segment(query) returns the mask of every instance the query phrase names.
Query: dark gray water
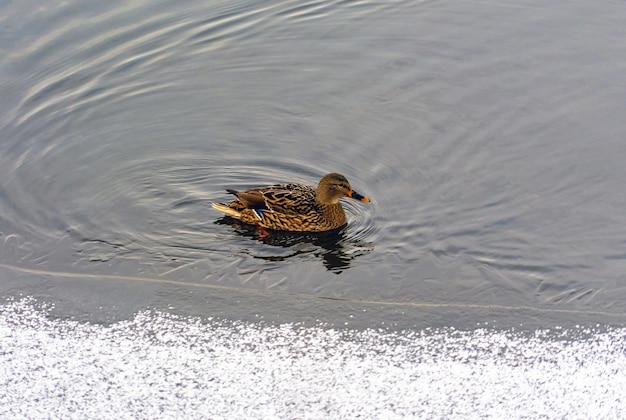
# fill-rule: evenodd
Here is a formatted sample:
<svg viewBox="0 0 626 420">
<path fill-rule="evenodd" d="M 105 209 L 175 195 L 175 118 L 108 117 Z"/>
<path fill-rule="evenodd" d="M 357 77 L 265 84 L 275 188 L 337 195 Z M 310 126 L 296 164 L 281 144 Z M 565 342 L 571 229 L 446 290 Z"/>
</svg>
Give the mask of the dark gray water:
<svg viewBox="0 0 626 420">
<path fill-rule="evenodd" d="M 626 11 L 621 3 L 571 3 L 566 9 L 532 1 L 512 6 L 486 2 L 314 2 L 228 2 L 207 6 L 204 2 L 160 3 L 151 1 L 109 4 L 49 3 L 34 14 L 35 2 L 5 3 L 2 45 L 0 130 L 2 265 L 54 273 L 112 274 L 361 300 L 420 303 L 489 305 L 622 313 L 626 298 L 626 167 L 623 163 L 626 103 L 626 27 L 621 23 Z M 373 198 L 371 205 L 346 203 L 350 225 L 337 237 L 315 240 L 293 238 L 262 241 L 222 223 L 209 202 L 227 199 L 224 189 L 291 181 L 313 184 L 327 171 L 343 172 L 357 189 Z"/>
<path fill-rule="evenodd" d="M 3 301 L 28 296 L 47 306 L 46 316 L 108 324 L 131 320 L 148 308 L 185 316 L 239 321 L 368 328 L 414 329 L 456 327 L 469 330 L 486 325 L 526 329 L 585 326 L 622 327 L 626 319 L 626 118 L 626 4 L 611 1 L 558 3 L 530 0 L 508 4 L 489 1 L 282 1 L 98 1 L 0 1 L 0 291 Z M 251 230 L 223 219 L 209 204 L 228 199 L 225 188 L 241 188 L 281 182 L 315 183 L 327 172 L 345 173 L 355 189 L 373 199 L 369 204 L 345 202 L 349 225 L 336 235 L 274 235 L 262 240 Z"/>
</svg>

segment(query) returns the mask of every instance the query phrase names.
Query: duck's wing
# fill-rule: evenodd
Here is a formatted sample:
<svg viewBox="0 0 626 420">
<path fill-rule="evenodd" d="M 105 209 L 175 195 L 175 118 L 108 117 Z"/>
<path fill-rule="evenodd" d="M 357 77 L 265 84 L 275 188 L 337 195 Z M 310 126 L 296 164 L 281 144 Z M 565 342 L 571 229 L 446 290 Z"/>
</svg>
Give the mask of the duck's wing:
<svg viewBox="0 0 626 420">
<path fill-rule="evenodd" d="M 314 210 L 316 204 L 315 195 L 315 190 L 311 187 L 298 184 L 284 184 L 278 188 L 274 188 L 264 191 L 265 202 L 268 209 L 272 211 L 290 215 L 300 215 L 309 213 Z"/>
<path fill-rule="evenodd" d="M 247 208 L 265 210 L 291 215 L 307 214 L 315 205 L 315 190 L 311 187 L 298 184 L 278 184 L 267 187 L 252 189 L 238 192 L 230 190 L 230 192 L 236 195 L 243 206 Z"/>
<path fill-rule="evenodd" d="M 230 193 L 235 195 L 238 198 L 232 203 L 236 203 L 244 208 L 253 209 L 267 209 L 265 203 L 265 199 L 261 190 L 259 189 L 253 189 L 242 191 L 238 191 L 230 189 L 225 190 Z"/>
</svg>

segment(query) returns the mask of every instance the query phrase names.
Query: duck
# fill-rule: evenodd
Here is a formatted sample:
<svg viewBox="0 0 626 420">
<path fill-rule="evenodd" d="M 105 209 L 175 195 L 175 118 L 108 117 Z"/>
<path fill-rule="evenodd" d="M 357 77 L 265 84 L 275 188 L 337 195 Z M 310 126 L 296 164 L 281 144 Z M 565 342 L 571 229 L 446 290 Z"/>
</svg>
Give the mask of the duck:
<svg viewBox="0 0 626 420">
<path fill-rule="evenodd" d="M 221 203 L 212 203 L 213 208 L 241 222 L 276 231 L 311 232 L 325 232 L 343 227 L 347 223 L 344 210 L 339 200 L 344 197 L 367 203 L 371 199 L 354 191 L 345 176 L 337 173 L 330 173 L 323 176 L 315 189 L 310 186 L 293 183 L 279 184 L 239 191 L 231 189 L 225 190 L 236 197 L 233 201 L 227 204 Z"/>
</svg>

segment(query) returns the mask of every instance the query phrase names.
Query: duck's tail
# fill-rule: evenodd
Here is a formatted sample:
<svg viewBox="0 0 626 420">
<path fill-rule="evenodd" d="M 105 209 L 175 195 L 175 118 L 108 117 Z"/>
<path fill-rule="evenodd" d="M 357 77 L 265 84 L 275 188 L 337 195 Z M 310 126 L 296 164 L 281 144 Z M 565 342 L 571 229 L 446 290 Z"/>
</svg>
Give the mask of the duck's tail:
<svg viewBox="0 0 626 420">
<path fill-rule="evenodd" d="M 226 205 L 221 203 L 212 203 L 212 207 L 217 210 L 227 215 L 236 219 L 241 219 L 241 212 Z"/>
</svg>

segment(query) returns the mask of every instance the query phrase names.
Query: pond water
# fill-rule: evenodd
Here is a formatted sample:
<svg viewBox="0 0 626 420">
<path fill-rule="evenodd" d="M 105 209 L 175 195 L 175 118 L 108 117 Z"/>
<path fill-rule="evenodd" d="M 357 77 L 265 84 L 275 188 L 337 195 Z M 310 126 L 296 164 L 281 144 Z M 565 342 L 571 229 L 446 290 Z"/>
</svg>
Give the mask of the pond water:
<svg viewBox="0 0 626 420">
<path fill-rule="evenodd" d="M 20 0 L 0 2 L 0 294 L 7 331 L 22 323 L 23 331 L 38 331 L 41 325 L 15 316 L 16 307 L 60 323 L 50 330 L 65 331 L 72 320 L 113 329 L 125 322 L 141 331 L 137 318 L 147 310 L 159 311 L 153 322 L 172 316 L 184 317 L 163 327 L 175 335 L 186 321 L 215 319 L 270 328 L 288 323 L 304 328 L 347 329 L 358 335 L 377 327 L 393 333 L 454 328 L 468 331 L 467 345 L 480 345 L 471 331 L 488 327 L 488 343 L 502 339 L 495 331 L 521 329 L 520 346 L 541 329 L 564 328 L 578 341 L 578 328 L 589 328 L 623 350 L 622 329 L 626 320 L 626 119 L 626 4 L 610 1 L 573 1 L 566 4 L 529 0 L 509 4 L 487 1 L 271 1 L 125 0 L 102 2 Z M 228 200 L 226 190 L 293 181 L 313 185 L 327 172 L 341 172 L 371 203 L 345 202 L 348 227 L 329 235 L 270 235 L 267 239 L 212 210 L 211 202 Z M 588 396 L 606 409 L 600 417 L 620 415 L 618 402 L 605 394 Z M 608 377 L 613 389 L 625 391 L 622 366 Z M 431 406 L 423 411 L 396 411 L 400 414 L 465 414 Z M 346 399 L 329 403 L 326 413 L 347 416 L 340 408 L 355 402 Z M 100 332 L 72 329 L 78 338 Z M 570 418 L 576 407 L 566 406 L 559 412 Z M 330 343 L 322 347 L 344 352 L 342 345 Z M 300 417 L 288 408 L 276 415 Z M 403 335 L 390 337 L 388 342 L 406 342 Z M 274 343 L 277 334 L 269 330 L 265 339 Z M 35 344 L 23 337 L 24 351 Z M 567 341 L 568 334 L 546 334 Z"/>
</svg>

